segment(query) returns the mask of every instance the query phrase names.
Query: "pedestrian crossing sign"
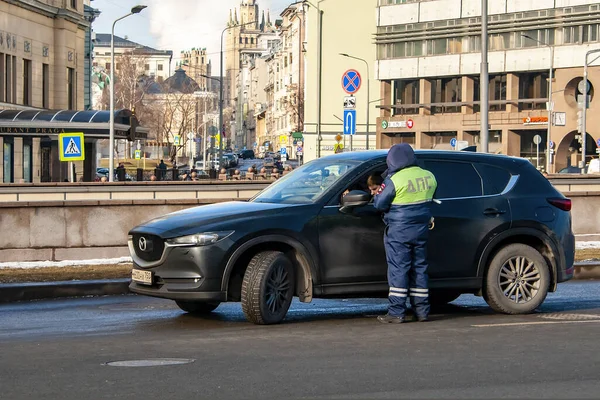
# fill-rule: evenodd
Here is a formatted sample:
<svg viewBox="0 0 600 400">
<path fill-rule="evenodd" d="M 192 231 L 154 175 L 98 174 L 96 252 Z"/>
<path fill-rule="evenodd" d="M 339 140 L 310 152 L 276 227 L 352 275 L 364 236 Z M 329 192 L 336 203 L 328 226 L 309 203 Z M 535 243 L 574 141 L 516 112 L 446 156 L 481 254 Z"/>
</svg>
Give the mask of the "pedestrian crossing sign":
<svg viewBox="0 0 600 400">
<path fill-rule="evenodd" d="M 141 150 L 135 150 L 135 159 L 137 160 L 141 159 Z"/>
<path fill-rule="evenodd" d="M 82 161 L 85 159 L 84 142 L 84 135 L 81 131 L 81 133 L 65 133 L 59 134 L 59 149 L 60 161 Z"/>
</svg>

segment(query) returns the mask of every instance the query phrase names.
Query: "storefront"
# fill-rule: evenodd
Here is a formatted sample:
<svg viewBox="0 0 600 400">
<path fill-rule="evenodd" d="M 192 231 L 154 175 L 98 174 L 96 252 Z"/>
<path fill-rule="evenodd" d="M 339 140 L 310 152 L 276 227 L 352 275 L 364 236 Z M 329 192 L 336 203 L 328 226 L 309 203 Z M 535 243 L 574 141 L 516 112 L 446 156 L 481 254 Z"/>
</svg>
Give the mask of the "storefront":
<svg viewBox="0 0 600 400">
<path fill-rule="evenodd" d="M 17 183 L 62 182 L 69 179 L 68 163 L 60 161 L 58 141 L 59 134 L 82 132 L 84 136 L 84 148 L 85 160 L 74 163 L 77 180 L 87 182 L 95 180 L 97 144 L 98 140 L 109 138 L 110 111 L 57 111 L 28 109 L 26 110 L 0 110 L 0 157 L 3 161 L 0 165 L 0 176 L 2 183 Z M 128 110 L 117 110 L 115 114 L 115 139 L 136 140 L 143 140 L 147 139 L 148 129 L 138 126 L 138 119 Z"/>
</svg>

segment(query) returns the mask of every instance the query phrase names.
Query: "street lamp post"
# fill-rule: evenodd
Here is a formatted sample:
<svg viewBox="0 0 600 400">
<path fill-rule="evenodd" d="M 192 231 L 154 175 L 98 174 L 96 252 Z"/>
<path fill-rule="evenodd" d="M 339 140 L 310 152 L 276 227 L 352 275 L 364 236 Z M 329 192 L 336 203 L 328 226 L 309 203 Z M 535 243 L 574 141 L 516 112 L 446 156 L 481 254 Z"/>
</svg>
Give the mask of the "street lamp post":
<svg viewBox="0 0 600 400">
<path fill-rule="evenodd" d="M 366 149 L 369 150 L 369 137 L 370 113 L 369 115 L 370 109 L 370 77 L 369 66 L 368 62 L 364 59 L 352 56 L 345 53 L 340 53 L 342 56 L 354 59 L 359 60 L 365 63 L 367 70 L 367 101 L 366 124 Z M 352 136 L 351 138 L 351 148 L 352 146 Z"/>
<path fill-rule="evenodd" d="M 482 14 L 481 19 L 481 23 L 482 27 L 481 32 L 481 58 L 480 81 L 480 113 L 481 117 L 480 126 L 480 135 L 481 151 L 487 153 L 489 149 L 489 81 L 488 58 L 488 0 L 481 0 L 481 10 Z"/>
<path fill-rule="evenodd" d="M 219 163 L 221 162 L 223 150 L 223 110 L 224 106 L 223 91 L 223 83 L 225 82 L 223 72 L 224 57 L 223 44 L 223 37 L 225 32 L 230 29 L 244 26 L 246 25 L 255 24 L 255 20 L 251 22 L 249 22 L 237 25 L 227 27 L 222 30 L 220 42 L 220 76 L 221 80 L 219 98 L 219 130 L 220 134 L 219 151 Z"/>
<path fill-rule="evenodd" d="M 548 99 L 548 104 L 547 108 L 548 114 L 547 137 L 546 150 L 546 166 L 545 168 L 547 173 L 550 173 L 551 163 L 551 133 L 552 119 L 553 105 L 552 98 L 553 78 L 554 46 L 547 43 L 534 38 L 528 35 L 520 34 L 524 37 L 531 40 L 550 48 L 550 59 L 549 76 Z"/>
<path fill-rule="evenodd" d="M 110 103 L 109 142 L 109 182 L 114 182 L 114 142 L 115 138 L 114 117 L 115 108 L 114 101 L 114 75 L 115 65 L 114 42 L 114 32 L 116 23 L 132 15 L 137 14 L 148 6 L 143 5 L 137 5 L 132 8 L 130 13 L 115 20 L 112 25 L 111 38 L 111 52 L 110 85 Z"/>
<path fill-rule="evenodd" d="M 593 49 L 586 52 L 584 66 L 584 75 L 583 79 L 584 83 L 585 93 L 583 93 L 582 123 L 582 164 L 581 166 L 582 172 L 584 171 L 586 162 L 586 140 L 587 134 L 586 123 L 586 119 L 588 100 L 588 84 L 589 86 L 588 77 L 588 58 L 591 54 L 600 52 L 600 49 Z M 598 59 L 598 58 L 592 61 L 592 62 Z"/>
</svg>

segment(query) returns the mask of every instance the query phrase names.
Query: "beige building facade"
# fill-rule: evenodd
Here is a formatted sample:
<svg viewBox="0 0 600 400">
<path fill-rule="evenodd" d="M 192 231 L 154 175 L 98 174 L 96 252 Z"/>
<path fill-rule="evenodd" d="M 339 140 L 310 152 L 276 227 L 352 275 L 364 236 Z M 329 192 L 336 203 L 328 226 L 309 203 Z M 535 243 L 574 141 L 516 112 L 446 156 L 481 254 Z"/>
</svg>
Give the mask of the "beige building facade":
<svg viewBox="0 0 600 400">
<path fill-rule="evenodd" d="M 373 42 L 373 36 L 377 30 L 375 14 L 377 9 L 377 0 L 328 0 L 323 2 L 312 2 L 318 9 L 308 3 L 302 3 L 306 14 L 306 39 L 303 45 L 303 61 L 305 65 L 303 152 L 304 161 L 333 154 L 337 143 L 336 136 L 344 132 L 343 122 L 344 98 L 349 95 L 342 89 L 342 76 L 347 70 L 354 69 L 361 73 L 362 81 L 360 89 L 355 93 L 357 121 L 356 133 L 352 138 L 352 150 L 367 149 L 366 133 L 369 126 L 369 149 L 375 149 L 375 130 L 378 111 L 379 88 L 375 78 L 376 47 Z M 344 135 L 339 144 L 343 145 L 345 150 L 350 150 L 350 135 Z M 344 57 L 340 53 L 348 54 L 361 60 Z M 319 11 L 322 11 L 322 24 L 319 23 Z M 369 124 L 367 125 L 367 107 L 369 111 Z M 319 68 L 319 53 L 321 53 L 321 68 Z"/>
<path fill-rule="evenodd" d="M 0 1 L 0 111 L 38 109 L 81 110 L 84 105 L 84 63 L 85 33 L 89 25 L 84 16 L 84 0 L 32 0 L 30 1 Z M 44 134 L 20 134 L 9 126 L 0 125 L 0 182 L 39 182 L 52 168 L 47 156 L 44 170 L 42 163 L 43 154 L 48 154 Z M 59 170 L 60 164 L 54 164 L 55 170 Z"/>
<path fill-rule="evenodd" d="M 212 86 L 208 77 L 212 77 L 212 66 L 206 48 L 192 48 L 191 50 L 183 51 L 181 52 L 180 57 L 181 68 L 198 83 L 201 91 L 209 91 Z"/>
<path fill-rule="evenodd" d="M 581 158 L 581 135 L 577 133 L 578 101 L 584 97 L 582 90 L 583 67 L 586 51 L 600 49 L 600 33 L 599 28 L 600 4 L 584 0 L 534 1 L 489 0 L 489 151 L 528 159 L 545 171 L 548 128 L 550 122 L 551 156 L 550 172 L 557 172 L 569 166 L 576 166 Z M 480 98 L 479 77 L 481 54 L 481 13 L 479 0 L 447 0 L 417 1 L 400 4 L 387 0 L 381 0 L 377 10 L 377 59 L 375 73 L 380 83 L 380 112 L 377 121 L 377 147 L 387 148 L 396 143 L 406 142 L 417 148 L 450 150 L 465 146 L 478 146 L 480 142 Z M 600 84 L 600 63 L 594 62 L 589 70 L 591 102 L 588 111 L 586 146 L 587 161 L 596 154 L 596 142 L 600 137 L 600 103 L 594 100 L 594 87 Z M 549 96 L 549 68 L 553 66 L 552 92 Z M 541 139 L 539 154 L 534 139 L 538 134 Z M 550 96 L 553 114 L 548 114 Z M 455 139 L 460 146 L 452 147 Z"/>
</svg>

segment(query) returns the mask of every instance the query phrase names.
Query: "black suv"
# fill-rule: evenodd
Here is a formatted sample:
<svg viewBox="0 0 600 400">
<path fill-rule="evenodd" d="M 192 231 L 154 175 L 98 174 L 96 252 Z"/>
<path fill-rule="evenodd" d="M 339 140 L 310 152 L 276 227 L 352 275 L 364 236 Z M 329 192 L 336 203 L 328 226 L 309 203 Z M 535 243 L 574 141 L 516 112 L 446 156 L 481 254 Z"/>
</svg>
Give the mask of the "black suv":
<svg viewBox="0 0 600 400">
<path fill-rule="evenodd" d="M 272 184 L 248 202 L 230 202 L 192 208 L 166 215 L 132 229 L 129 238 L 129 247 L 134 263 L 130 288 L 135 293 L 172 299 L 185 311 L 198 314 L 212 312 L 221 302 L 239 301 L 248 320 L 258 324 L 278 323 L 285 317 L 294 294 L 304 303 L 315 297 L 387 297 L 387 269 L 383 240 L 384 225 L 380 214 L 372 205 L 365 182 L 370 174 L 382 174 L 386 168 L 386 150 L 337 154 L 309 162 Z M 432 208 L 435 221 L 428 248 L 431 304 L 451 302 L 464 292 L 481 295 L 495 311 L 512 314 L 531 312 L 541 304 L 549 291 L 556 291 L 557 284 L 572 278 L 575 246 L 571 225 L 571 201 L 560 193 L 526 160 L 504 156 L 463 152 L 417 151 L 418 164 L 436 175 L 438 186 Z"/>
</svg>

